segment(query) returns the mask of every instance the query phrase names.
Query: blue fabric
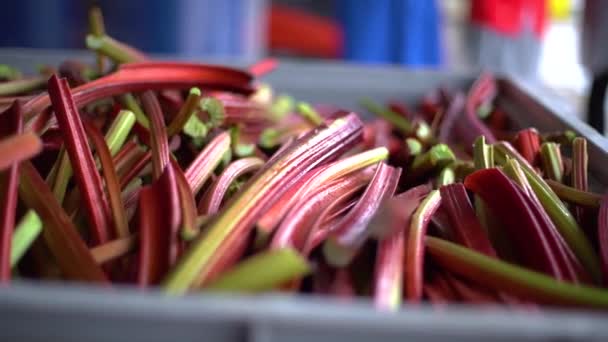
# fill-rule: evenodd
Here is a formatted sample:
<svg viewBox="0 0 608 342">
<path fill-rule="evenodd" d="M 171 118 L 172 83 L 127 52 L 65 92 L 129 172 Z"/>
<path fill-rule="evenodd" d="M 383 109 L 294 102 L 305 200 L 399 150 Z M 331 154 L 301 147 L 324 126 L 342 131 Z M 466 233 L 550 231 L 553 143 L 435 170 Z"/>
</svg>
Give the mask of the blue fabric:
<svg viewBox="0 0 608 342">
<path fill-rule="evenodd" d="M 204 55 L 243 57 L 250 46 L 242 41 L 248 37 L 243 20 L 259 20 L 255 13 L 247 12 L 256 9 L 250 0 L 177 0 L 173 1 L 159 0 L 96 0 L 102 9 L 108 34 L 137 48 L 147 52 L 164 53 L 180 53 Z M 84 48 L 85 36 L 88 30 L 87 11 L 90 1 L 76 0 L 19 0 L 6 2 L 0 14 L 0 46 L 10 46 L 48 48 Z"/>
<path fill-rule="evenodd" d="M 436 4 L 434 0 L 337 0 L 338 17 L 342 24 L 345 32 L 345 58 L 366 63 L 397 63 L 412 66 L 437 66 L 441 64 L 440 23 L 440 18 Z"/>
</svg>

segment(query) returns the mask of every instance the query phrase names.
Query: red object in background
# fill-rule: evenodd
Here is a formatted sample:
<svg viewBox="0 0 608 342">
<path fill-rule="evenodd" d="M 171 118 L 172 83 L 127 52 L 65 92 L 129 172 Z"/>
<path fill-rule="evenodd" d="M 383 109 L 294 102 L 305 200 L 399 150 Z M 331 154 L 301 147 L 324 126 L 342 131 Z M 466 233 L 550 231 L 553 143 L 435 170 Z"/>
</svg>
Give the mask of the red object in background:
<svg viewBox="0 0 608 342">
<path fill-rule="evenodd" d="M 304 12 L 300 10 L 278 5 L 272 5 L 270 10 L 269 17 L 268 43 L 271 50 L 285 51 L 300 55 L 329 58 L 335 58 L 342 55 L 343 47 L 343 33 L 338 23 L 332 20 Z"/>
<path fill-rule="evenodd" d="M 548 5 L 546 0 L 473 0 L 471 6 L 471 21 L 476 24 L 493 29 L 497 32 L 512 36 L 519 35 L 525 25 L 527 16 L 533 32 L 540 38 L 545 31 L 548 12 Z"/>
</svg>

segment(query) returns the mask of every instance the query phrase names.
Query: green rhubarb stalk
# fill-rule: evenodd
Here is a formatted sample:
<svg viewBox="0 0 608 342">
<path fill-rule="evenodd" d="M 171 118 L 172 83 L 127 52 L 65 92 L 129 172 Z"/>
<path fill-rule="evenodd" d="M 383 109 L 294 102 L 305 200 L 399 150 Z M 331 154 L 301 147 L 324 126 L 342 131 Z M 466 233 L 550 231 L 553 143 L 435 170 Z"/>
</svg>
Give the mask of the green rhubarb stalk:
<svg viewBox="0 0 608 342">
<path fill-rule="evenodd" d="M 240 139 L 241 125 L 237 125 L 232 126 L 230 130 L 232 149 L 233 153 L 238 157 L 248 157 L 254 154 L 255 148 L 255 144 L 247 144 L 241 143 Z"/>
<path fill-rule="evenodd" d="M 105 139 L 110 150 L 111 155 L 114 156 L 122 147 L 126 141 L 135 123 L 136 119 L 134 113 L 128 110 L 121 110 L 118 114 L 116 118 L 112 123 L 109 128 L 105 136 Z"/>
<path fill-rule="evenodd" d="M 89 23 L 89 30 L 92 35 L 96 37 L 100 37 L 105 35 L 105 27 L 102 13 L 100 7 L 94 6 L 90 8 L 88 15 Z M 99 74 L 103 73 L 104 69 L 104 55 L 98 51 L 96 58 L 97 67 Z"/>
<path fill-rule="evenodd" d="M 200 99 L 199 105 L 202 110 L 207 113 L 209 117 L 209 122 L 206 124 L 210 127 L 219 127 L 224 122 L 225 118 L 225 109 L 222 102 L 216 98 L 212 97 L 204 97 Z"/>
<path fill-rule="evenodd" d="M 499 142 L 494 145 L 496 155 L 500 160 L 503 165 L 506 161 L 508 156 L 518 161 L 522 168 L 530 185 L 562 236 L 585 268 L 597 282 L 601 279 L 601 273 L 599 259 L 589 241 L 573 216 L 564 204 L 548 185 L 531 167 L 522 157 L 511 149 L 503 142 Z"/>
<path fill-rule="evenodd" d="M 454 168 L 457 178 L 462 179 L 466 178 L 469 175 L 476 171 L 473 161 L 469 161 L 457 160 L 453 163 Z"/>
<path fill-rule="evenodd" d="M 514 260 L 514 253 L 508 236 L 497 218 L 492 215 L 482 198 L 474 194 L 474 201 L 475 211 L 481 225 L 487 232 L 490 240 L 500 256 L 508 260 Z M 484 136 L 479 136 L 475 141 L 473 147 L 474 166 L 476 170 L 494 167 L 494 149 L 492 145 L 487 144 Z"/>
<path fill-rule="evenodd" d="M 253 293 L 271 290 L 276 288 L 290 280 L 298 278 L 310 272 L 311 269 L 306 259 L 293 249 L 287 248 L 283 249 L 273 250 L 254 255 L 243 261 L 211 283 L 203 288 L 206 290 L 228 292 L 238 292 Z"/>
<path fill-rule="evenodd" d="M 577 137 L 577 135 L 574 131 L 568 130 L 564 131 L 555 133 L 551 133 L 544 136 L 543 139 L 545 141 L 555 142 L 566 146 L 570 146 L 575 138 Z"/>
<path fill-rule="evenodd" d="M 201 92 L 199 88 L 193 87 L 195 88 L 191 88 L 185 102 L 178 113 L 170 124 L 167 128 L 167 135 L 172 136 L 180 132 L 186 123 L 196 114 L 201 96 Z"/>
<path fill-rule="evenodd" d="M 112 155 L 115 155 L 122 147 L 126 141 L 134 124 L 134 116 L 132 112 L 122 110 L 112 123 L 105 137 L 105 140 Z M 69 158 L 68 153 L 63 153 L 56 173 L 55 181 L 52 188 L 53 193 L 60 203 L 64 201 L 69 181 L 72 175 L 72 169 Z M 99 167 L 99 163 L 97 162 L 97 167 Z"/>
<path fill-rule="evenodd" d="M 599 208 L 602 197 L 602 195 L 586 191 L 579 190 L 574 188 L 552 180 L 545 180 L 550 187 L 556 194 L 559 198 L 567 202 L 574 204 L 592 208 Z"/>
<path fill-rule="evenodd" d="M 294 99 L 290 96 L 286 95 L 279 95 L 270 107 L 269 111 L 274 121 L 279 121 L 295 109 L 295 103 Z"/>
<path fill-rule="evenodd" d="M 339 143 L 346 144 L 350 141 L 345 138 L 354 139 L 360 131 L 360 122 L 352 115 L 335 120 L 325 128 L 316 131 L 313 135 L 309 135 L 301 145 L 296 145 L 273 161 L 271 166 L 261 171 L 249 182 L 247 187 L 240 191 L 238 197 L 233 198 L 223 210 L 215 216 L 204 237 L 193 243 L 164 280 L 163 287 L 166 292 L 173 294 L 180 294 L 185 292 L 197 282 L 203 282 L 213 268 L 218 265 L 218 252 L 221 256 L 238 241 L 238 233 L 249 232 L 251 228 L 260 217 L 263 209 L 260 205 L 266 198 L 279 190 L 275 190 L 287 182 L 286 177 L 298 177 L 299 172 L 303 172 L 328 156 L 320 153 L 332 146 L 333 152 L 337 148 L 334 141 L 326 140 L 341 132 L 344 139 Z M 309 159 L 305 159 L 301 156 L 309 156 L 310 152 L 314 154 Z M 315 150 L 309 147 L 315 145 Z M 325 148 L 321 149 L 317 144 Z M 346 129 L 348 134 L 343 133 Z"/>
<path fill-rule="evenodd" d="M 86 44 L 87 48 L 95 51 L 108 57 L 117 63 L 125 63 L 141 61 L 142 58 L 140 54 L 136 53 L 130 49 L 126 48 L 125 45 L 106 35 L 97 36 L 89 33 L 86 38 Z"/>
<path fill-rule="evenodd" d="M 447 270 L 455 273 L 487 287 L 535 300 L 551 304 L 563 304 L 601 308 L 608 308 L 608 291 L 602 289 L 564 282 L 560 282 L 549 276 L 487 256 L 456 244 L 437 238 L 426 236 L 426 243 L 427 250 L 434 260 Z"/>
<path fill-rule="evenodd" d="M 437 144 L 426 152 L 415 157 L 410 170 L 406 177 L 411 180 L 421 176 L 435 169 L 441 169 L 455 161 L 455 156 L 450 148 L 444 144 Z"/>
<path fill-rule="evenodd" d="M 40 77 L 19 79 L 17 80 L 4 82 L 0 83 L 0 96 L 5 96 L 14 95 L 31 91 L 38 89 L 45 85 L 47 81 L 47 77 Z"/>
<path fill-rule="evenodd" d="M 137 122 L 142 126 L 149 129 L 150 125 L 149 120 L 143 111 L 143 110 L 133 95 L 129 93 L 123 95 L 119 98 L 121 103 L 129 110 L 134 113 Z"/>
<path fill-rule="evenodd" d="M 367 110 L 372 113 L 384 119 L 390 123 L 395 127 L 405 134 L 410 134 L 412 131 L 412 124 L 405 118 L 397 113 L 378 104 L 369 99 L 365 99 L 361 100 L 360 105 Z"/>
<path fill-rule="evenodd" d="M 409 156 L 415 156 L 419 155 L 422 151 L 422 145 L 420 141 L 415 138 L 407 138 L 406 137 L 405 142 Z"/>
<path fill-rule="evenodd" d="M 124 202 L 124 197 L 131 192 L 136 190 L 137 189 L 142 187 L 143 183 L 142 179 L 140 178 L 135 178 L 132 180 L 125 186 L 124 187 L 122 191 L 123 196 L 123 200 Z"/>
<path fill-rule="evenodd" d="M 562 182 L 563 178 L 563 166 L 562 162 L 561 153 L 559 147 L 556 143 L 550 142 L 546 142 L 541 145 L 541 159 L 543 167 L 545 174 L 548 178 L 558 182 Z"/>
<path fill-rule="evenodd" d="M 454 170 L 451 166 L 447 166 L 441 170 L 437 179 L 437 188 L 438 188 L 445 185 L 451 184 L 455 182 L 455 174 Z"/>
<path fill-rule="evenodd" d="M 474 164 L 476 169 L 482 169 L 494 167 L 494 153 L 492 145 L 488 145 L 485 141 L 485 137 L 482 135 L 477 138 L 474 143 L 473 149 L 474 159 Z"/>
<path fill-rule="evenodd" d="M 29 210 L 17 225 L 13 234 L 11 248 L 11 267 L 16 266 L 22 257 L 42 231 L 42 223 L 35 211 Z"/>
<path fill-rule="evenodd" d="M 281 135 L 281 134 L 277 129 L 271 128 L 266 128 L 261 134 L 259 139 L 259 143 L 261 147 L 266 148 L 272 148 L 279 144 L 279 139 Z"/>
<path fill-rule="evenodd" d="M 314 127 L 315 127 L 323 123 L 323 119 L 321 117 L 311 105 L 307 103 L 303 102 L 299 102 L 297 105 L 297 112 Z"/>
<path fill-rule="evenodd" d="M 527 193 L 527 189 L 529 188 L 529 183 L 519 163 L 515 159 L 509 158 L 503 168 L 503 170 L 507 176 L 513 180 L 517 184 Z"/>
<path fill-rule="evenodd" d="M 52 190 L 55 197 L 61 204 L 64 201 L 69 181 L 72 175 L 72 168 L 70 162 L 69 157 L 67 153 L 61 153 L 61 158 L 59 162 L 56 174 L 55 181 L 53 184 Z"/>
<path fill-rule="evenodd" d="M 21 72 L 17 69 L 9 65 L 5 64 L 0 64 L 0 78 L 9 81 L 20 79 L 22 76 Z"/>
</svg>

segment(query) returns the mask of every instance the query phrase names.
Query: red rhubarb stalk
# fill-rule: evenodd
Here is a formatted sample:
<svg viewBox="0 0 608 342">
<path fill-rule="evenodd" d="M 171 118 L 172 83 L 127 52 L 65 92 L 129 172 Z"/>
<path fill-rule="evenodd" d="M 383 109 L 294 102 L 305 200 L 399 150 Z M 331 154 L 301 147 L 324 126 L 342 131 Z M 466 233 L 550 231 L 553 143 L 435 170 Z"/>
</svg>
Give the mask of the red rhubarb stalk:
<svg viewBox="0 0 608 342">
<path fill-rule="evenodd" d="M 193 195 L 183 172 L 179 165 L 175 159 L 171 159 L 171 165 L 174 171 L 176 184 L 178 189 L 181 208 L 181 228 L 180 233 L 175 235 L 175 238 L 180 237 L 186 240 L 190 240 L 198 235 L 197 214 L 195 199 Z M 180 246 L 182 242 L 176 241 L 176 245 Z"/>
<path fill-rule="evenodd" d="M 573 140 L 572 151 L 573 162 L 572 175 L 572 186 L 578 190 L 583 191 L 588 191 L 588 181 L 587 177 L 588 173 L 588 163 L 587 140 L 581 137 L 578 137 Z M 580 207 L 575 207 L 575 216 L 581 225 L 585 223 L 585 209 Z"/>
<path fill-rule="evenodd" d="M 405 240 L 406 232 L 405 227 L 395 234 L 379 241 L 378 243 L 374 279 L 374 301 L 376 308 L 384 310 L 397 310 L 401 303 L 403 283 L 405 246 Z"/>
<path fill-rule="evenodd" d="M 146 91 L 141 96 L 142 106 L 151 123 L 151 143 L 152 157 L 153 173 L 154 179 L 158 179 L 169 162 L 169 152 L 168 139 L 163 117 L 162 110 L 154 92 L 150 91 Z"/>
<path fill-rule="evenodd" d="M 343 219 L 340 224 L 324 244 L 324 254 L 329 264 L 336 266 L 344 266 L 350 263 L 360 248 L 370 235 L 370 222 L 383 202 L 392 196 L 396 188 L 401 171 L 402 170 L 391 167 L 384 163 L 381 163 L 376 170 L 374 177 L 356 205 Z"/>
<path fill-rule="evenodd" d="M 326 240 L 330 233 L 332 233 L 340 224 L 340 222 L 344 215 L 357 203 L 357 199 L 352 197 L 357 193 L 355 192 L 351 193 L 345 193 L 337 198 L 319 214 L 311 228 L 309 236 L 302 252 L 303 255 L 309 255 L 312 251 Z"/>
<path fill-rule="evenodd" d="M 604 284 L 608 284 L 608 195 L 604 195 L 602 199 L 599 211 L 598 220 L 598 238 L 599 250 L 602 264 L 602 268 L 604 277 Z"/>
<path fill-rule="evenodd" d="M 480 304 L 484 305 L 493 304 L 497 304 L 499 300 L 496 296 L 489 291 L 478 286 L 474 286 L 463 281 L 451 275 L 447 274 L 446 273 L 445 277 L 450 283 L 455 292 L 464 300 L 469 303 L 474 304 Z"/>
<path fill-rule="evenodd" d="M 121 65 L 116 72 L 100 78 L 73 89 L 72 93 L 76 106 L 80 108 L 99 99 L 123 94 L 129 92 L 139 92 L 147 90 L 172 89 L 179 89 L 197 87 L 204 89 L 229 90 L 239 93 L 246 94 L 251 93 L 250 83 L 253 78 L 248 73 L 235 69 L 224 67 L 182 62 L 140 62 Z M 41 112 L 51 104 L 48 94 L 42 94 L 24 104 L 24 111 L 26 120 Z"/>
<path fill-rule="evenodd" d="M 44 226 L 43 233 L 44 239 L 62 272 L 67 278 L 82 281 L 106 283 L 108 278 L 97 264 L 79 234 L 73 222 L 57 201 L 50 189 L 38 172 L 30 162 L 23 162 L 21 166 L 19 189 L 20 197 L 26 205 L 40 216 Z"/>
<path fill-rule="evenodd" d="M 522 156 L 532 165 L 538 165 L 540 149 L 540 136 L 537 130 L 533 128 L 528 128 L 523 130 L 519 131 L 515 137 L 515 146 Z"/>
<path fill-rule="evenodd" d="M 269 235 L 280 222 L 296 201 L 305 196 L 312 190 L 323 184 L 337 179 L 352 172 L 359 170 L 383 160 L 388 157 L 388 151 L 385 147 L 380 147 L 345 158 L 313 171 L 306 175 L 297 183 L 284 193 L 278 201 L 262 216 L 257 225 L 260 232 Z"/>
<path fill-rule="evenodd" d="M 356 115 L 344 113 L 343 116 L 327 126 L 323 125 L 313 130 L 301 138 L 291 147 L 270 162 L 252 178 L 238 196 L 232 199 L 228 205 L 215 217 L 208 227 L 208 233 L 194 244 L 190 248 L 164 281 L 164 291 L 175 294 L 183 293 L 195 283 L 202 283 L 219 258 L 233 247 L 240 237 L 249 232 L 264 210 L 271 206 L 287 187 L 291 185 L 312 169 L 337 157 L 360 140 L 362 131 L 362 124 Z"/>
<path fill-rule="evenodd" d="M 478 136 L 483 135 L 488 143 L 494 143 L 496 140 L 490 129 L 480 120 L 477 114 L 477 110 L 479 106 L 492 100 L 495 96 L 497 91 L 496 87 L 496 83 L 494 79 L 490 74 L 484 73 L 477 79 L 471 88 L 466 100 L 464 120 L 457 120 L 456 125 L 465 146 L 472 146 L 473 142 Z"/>
<path fill-rule="evenodd" d="M 422 299 L 423 286 L 424 254 L 424 239 L 430 219 L 441 203 L 441 198 L 439 190 L 432 190 L 421 203 L 412 216 L 409 228 L 409 234 L 407 238 L 406 257 L 405 265 L 406 269 L 406 292 L 408 300 L 417 303 Z"/>
<path fill-rule="evenodd" d="M 505 227 L 508 231 L 513 243 L 517 245 L 523 262 L 528 266 L 534 269 L 548 274 L 563 281 L 564 276 L 546 237 L 536 214 L 530 206 L 526 196 L 503 172 L 495 168 L 478 170 L 465 179 L 465 186 L 481 197 L 491 211 L 501 217 Z"/>
<path fill-rule="evenodd" d="M 460 92 L 455 95 L 447 108 L 442 121 L 439 127 L 439 135 L 438 137 L 439 141 L 446 144 L 451 142 L 453 133 L 453 128 L 460 116 L 464 109 L 465 105 L 465 96 Z"/>
<path fill-rule="evenodd" d="M 13 232 L 15 228 L 15 219 L 17 207 L 17 200 L 19 180 L 19 162 L 14 162 L 6 171 L 0 172 L 0 213 L 1 217 L 0 222 L 0 284 L 9 282 L 11 275 L 11 249 Z M 20 101 L 16 100 L 6 111 L 0 114 L 0 137 L 4 137 L 16 134 L 20 134 L 23 130 L 23 120 Z"/>
<path fill-rule="evenodd" d="M 376 237 L 381 239 L 395 234 L 404 227 L 410 227 L 411 217 L 416 209 L 432 189 L 429 185 L 424 184 L 412 188 L 402 193 L 387 200 L 376 217 L 377 221 L 372 223 L 374 227 L 372 234 Z"/>
<path fill-rule="evenodd" d="M 206 146 L 191 163 L 185 171 L 184 174 L 195 196 L 202 187 L 213 171 L 221 161 L 224 155 L 230 148 L 230 134 L 227 132 L 223 132 L 218 135 L 210 142 Z"/>
<path fill-rule="evenodd" d="M 496 253 L 488 237 L 486 232 L 482 227 L 469 200 L 465 187 L 462 183 L 454 183 L 456 184 L 447 185 L 440 188 L 442 204 L 446 211 L 452 228 L 457 241 L 467 247 L 492 257 L 496 257 Z"/>
<path fill-rule="evenodd" d="M 107 203 L 104 196 L 101 178 L 97 170 L 88 142 L 80 116 L 72 98 L 71 92 L 65 79 L 59 79 L 53 75 L 48 83 L 49 93 L 59 125 L 64 134 L 64 141 L 66 148 L 82 198 L 88 221 L 93 231 L 94 244 L 99 244 L 109 241 L 110 224 L 107 214 Z"/>
<path fill-rule="evenodd" d="M 100 131 L 92 124 L 85 122 L 84 126 L 98 154 L 103 173 L 107 191 L 107 195 L 109 200 L 115 227 L 117 238 L 126 238 L 129 234 L 128 222 L 121 195 L 121 190 L 119 180 L 115 170 L 110 151 Z"/>
<path fill-rule="evenodd" d="M 532 210 L 537 218 L 544 235 L 552 250 L 560 267 L 564 272 L 564 279 L 578 282 L 579 278 L 584 279 L 589 279 L 588 275 L 568 245 L 558 231 L 555 225 L 543 207 L 539 199 L 530 184 L 518 162 L 513 159 L 509 159 L 503 169 L 506 174 L 513 179 L 514 182 L 519 185 L 519 189 L 523 194 Z"/>
<path fill-rule="evenodd" d="M 151 185 L 140 189 L 138 215 L 140 241 L 139 246 L 139 268 L 137 278 L 137 282 L 140 287 L 145 287 L 159 283 L 170 267 L 171 254 L 175 253 L 172 238 L 175 228 L 179 223 L 179 217 L 175 214 L 180 212 L 179 203 L 173 170 L 171 167 L 166 167 L 160 178 Z"/>
<path fill-rule="evenodd" d="M 120 185 L 122 189 L 135 178 L 139 176 L 142 172 L 146 166 L 148 166 L 152 158 L 152 151 L 147 151 L 137 158 L 131 166 L 120 179 Z"/>
<path fill-rule="evenodd" d="M 0 140 L 0 154 L 2 157 L 0 160 L 0 171 L 4 170 L 21 161 L 26 160 L 38 154 L 43 148 L 42 142 L 38 136 L 33 133 L 24 133 L 22 134 L 14 134 L 9 137 L 6 137 Z"/>
<path fill-rule="evenodd" d="M 211 185 L 199 203 L 198 208 L 199 214 L 207 215 L 214 214 L 219 210 L 223 200 L 230 187 L 230 185 L 240 177 L 244 175 L 258 170 L 264 165 L 264 161 L 256 157 L 245 158 L 240 159 L 230 164 Z"/>
<path fill-rule="evenodd" d="M 320 187 L 310 197 L 304 198 L 290 210 L 277 230 L 271 243 L 271 248 L 276 249 L 291 247 L 297 250 L 303 250 L 313 224 L 315 219 L 325 207 L 329 206 L 334 200 L 345 194 L 351 194 L 367 184 L 371 178 L 370 172 L 366 169 L 344 177 L 340 179 Z"/>
</svg>

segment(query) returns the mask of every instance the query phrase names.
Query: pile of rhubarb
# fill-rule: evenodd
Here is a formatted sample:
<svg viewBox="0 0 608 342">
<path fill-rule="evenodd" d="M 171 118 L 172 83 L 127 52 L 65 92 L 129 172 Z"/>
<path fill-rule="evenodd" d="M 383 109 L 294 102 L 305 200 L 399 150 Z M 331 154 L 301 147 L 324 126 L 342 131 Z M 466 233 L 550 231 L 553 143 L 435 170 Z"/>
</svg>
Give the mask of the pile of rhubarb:
<svg viewBox="0 0 608 342">
<path fill-rule="evenodd" d="M 608 198 L 589 191 L 587 141 L 572 132 L 540 132 L 533 128 L 517 130 L 499 104 L 497 84 L 491 75 L 483 73 L 470 89 L 437 89 L 415 105 L 398 102 L 381 104 L 362 98 L 361 111 L 375 114 L 376 119 L 363 122 L 357 113 L 299 102 L 255 80 L 278 65 L 270 59 L 250 67 L 248 71 L 202 64 L 156 61 L 105 34 L 99 10 L 90 12 L 91 29 L 85 43 L 96 55 L 96 65 L 67 60 L 56 68 L 44 67 L 37 76 L 25 77 L 9 66 L 0 66 L 0 283 L 21 279 L 57 280 L 94 283 L 104 287 L 125 283 L 142 288 L 158 288 L 169 294 L 216 292 L 258 292 L 309 293 L 343 298 L 369 297 L 380 310 L 396 310 L 404 303 L 467 303 L 534 307 L 541 305 L 608 308 Z"/>
</svg>

